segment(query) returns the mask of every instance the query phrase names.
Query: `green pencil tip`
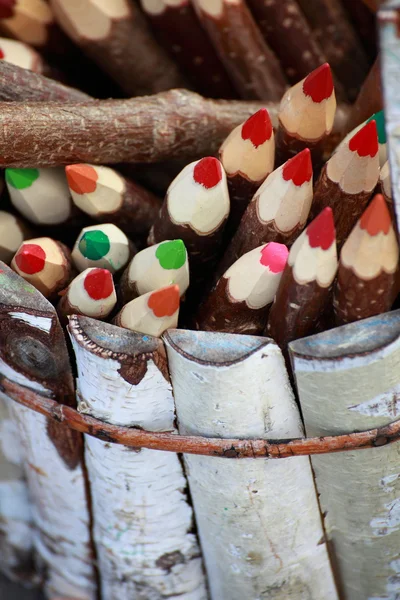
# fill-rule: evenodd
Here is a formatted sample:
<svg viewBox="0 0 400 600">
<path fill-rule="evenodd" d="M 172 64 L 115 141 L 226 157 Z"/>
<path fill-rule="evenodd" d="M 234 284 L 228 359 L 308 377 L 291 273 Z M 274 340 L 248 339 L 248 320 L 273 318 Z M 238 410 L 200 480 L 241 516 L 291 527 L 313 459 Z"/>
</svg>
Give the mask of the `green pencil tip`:
<svg viewBox="0 0 400 600">
<path fill-rule="evenodd" d="M 79 250 L 84 257 L 90 260 L 99 260 L 108 254 L 110 247 L 110 242 L 108 236 L 100 230 L 92 230 L 84 233 L 79 242 Z"/>
<path fill-rule="evenodd" d="M 378 138 L 379 144 L 385 144 L 386 142 L 385 119 L 383 110 L 380 111 L 372 115 L 367 121 L 367 123 L 373 120 L 375 120 L 377 128 Z"/>
<path fill-rule="evenodd" d="M 159 245 L 155 254 L 160 263 L 161 267 L 168 270 L 177 269 L 181 268 L 185 264 L 187 257 L 186 249 L 183 241 L 179 239 L 177 240 L 167 241 Z"/>
<path fill-rule="evenodd" d="M 25 189 L 30 187 L 39 177 L 39 169 L 18 169 L 6 168 L 5 174 L 6 182 L 11 186 L 16 189 Z"/>
</svg>

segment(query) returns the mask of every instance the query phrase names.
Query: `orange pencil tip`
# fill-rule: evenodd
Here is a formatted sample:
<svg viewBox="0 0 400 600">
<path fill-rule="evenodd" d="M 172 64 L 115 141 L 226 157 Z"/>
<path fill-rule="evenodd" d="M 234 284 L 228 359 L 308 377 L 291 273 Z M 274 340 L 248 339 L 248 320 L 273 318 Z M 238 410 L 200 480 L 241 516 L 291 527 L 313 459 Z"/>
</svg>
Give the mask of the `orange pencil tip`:
<svg viewBox="0 0 400 600">
<path fill-rule="evenodd" d="M 156 317 L 160 318 L 173 315 L 178 310 L 180 302 L 180 293 L 178 285 L 171 285 L 160 289 L 153 292 L 148 299 L 148 305 Z"/>
<path fill-rule="evenodd" d="M 374 236 L 381 232 L 382 232 L 386 235 L 389 231 L 392 224 L 391 216 L 385 200 L 382 194 L 376 194 L 371 202 L 362 215 L 360 221 L 360 228 L 368 232 L 370 236 Z"/>
<path fill-rule="evenodd" d="M 98 175 L 94 167 L 83 164 L 66 165 L 65 169 L 68 185 L 72 191 L 81 195 L 94 192 L 96 190 Z"/>
</svg>

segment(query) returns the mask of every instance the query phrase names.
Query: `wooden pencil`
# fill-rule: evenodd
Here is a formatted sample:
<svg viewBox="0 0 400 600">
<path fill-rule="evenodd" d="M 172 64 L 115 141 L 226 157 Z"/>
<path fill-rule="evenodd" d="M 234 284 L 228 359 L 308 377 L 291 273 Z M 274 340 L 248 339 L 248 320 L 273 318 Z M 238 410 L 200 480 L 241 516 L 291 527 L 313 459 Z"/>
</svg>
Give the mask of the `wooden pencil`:
<svg viewBox="0 0 400 600">
<path fill-rule="evenodd" d="M 68 186 L 74 203 L 78 208 L 97 222 L 107 222 L 115 224 L 128 234 L 140 235 L 147 234 L 155 219 L 161 203 L 158 198 L 131 180 L 124 177 L 114 170 L 108 167 L 84 164 L 76 164 L 65 167 Z"/>
<path fill-rule="evenodd" d="M 312 29 L 315 37 L 321 46 L 334 72 L 345 87 L 346 94 L 350 100 L 354 101 L 362 84 L 368 72 L 368 61 L 356 33 L 348 19 L 340 0 L 297 0 Z"/>
<path fill-rule="evenodd" d="M 235 231 L 254 193 L 273 169 L 275 158 L 275 145 L 273 128 L 267 108 L 262 108 L 237 127 L 227 136 L 219 151 L 219 157 L 227 176 L 231 205 L 228 228 L 231 232 Z"/>
<path fill-rule="evenodd" d="M 336 109 L 336 99 L 330 65 L 326 63 L 312 72 L 305 78 L 287 91 L 281 100 L 278 117 L 279 125 L 276 142 L 276 162 L 278 166 L 305 148 L 309 148 L 312 154 L 313 164 L 318 165 L 321 159 L 326 139 L 332 131 Z"/>
<path fill-rule="evenodd" d="M 200 600 L 207 600 L 207 595 L 200 548 L 193 527 L 193 511 L 189 503 L 186 481 L 180 456 L 174 453 L 150 450 L 143 448 L 135 450 L 85 435 L 86 461 L 93 497 L 93 533 L 99 564 L 100 583 L 104 600 L 117 600 L 162 598 Z M 79 405 L 86 413 L 107 423 L 157 432 L 176 432 L 174 401 L 169 375 L 165 349 L 161 340 L 125 330 L 84 317 L 73 316 L 70 321 L 69 330 L 75 354 L 79 380 Z"/>
<path fill-rule="evenodd" d="M 275 296 L 282 274 L 287 262 L 288 250 L 285 245 L 272 242 L 254 249 L 242 256 L 227 270 L 201 304 L 194 321 L 196 329 L 206 331 L 219 331 L 229 333 L 257 335 L 261 334 L 266 325 L 269 309 Z"/>
<path fill-rule="evenodd" d="M 169 285 L 175 284 L 179 286 L 181 296 L 183 296 L 189 286 L 189 267 L 187 251 L 184 242 L 179 239 L 164 241 L 144 249 L 135 255 L 122 275 L 119 285 L 119 297 L 124 305 L 136 297 Z"/>
<path fill-rule="evenodd" d="M 330 297 L 330 289 L 336 274 L 338 264 L 333 216 L 331 208 L 325 208 L 308 226 L 293 245 L 290 251 L 287 264 L 279 285 L 274 302 L 269 313 L 268 325 L 264 333 L 274 339 L 287 357 L 287 346 L 290 341 L 309 335 L 314 331 L 322 317 L 327 303 Z"/>
<path fill-rule="evenodd" d="M 88 268 L 73 279 L 69 284 L 67 289 L 63 291 L 62 296 L 57 305 L 57 312 L 62 322 L 67 323 L 66 317 L 73 314 L 91 317 L 101 320 L 106 319 L 116 305 L 117 298 L 112 275 L 110 271 L 106 269 L 96 268 Z"/>
<path fill-rule="evenodd" d="M 0 210 L 0 260 L 8 265 L 18 249 L 21 245 L 23 241 L 29 237 L 32 237 L 31 232 L 24 222 L 21 219 L 6 211 Z"/>
<path fill-rule="evenodd" d="M 341 251 L 337 279 L 334 290 L 334 307 L 336 324 L 341 325 L 389 311 L 393 303 L 397 291 L 396 286 L 396 275 L 399 257 L 399 249 L 388 208 L 382 195 L 377 194 L 364 212 L 345 243 Z"/>
<path fill-rule="evenodd" d="M 217 268 L 217 277 L 223 274 L 239 257 L 260 245 L 269 242 L 280 242 L 290 247 L 304 227 L 308 217 L 313 197 L 313 174 L 310 153 L 309 149 L 305 149 L 271 173 L 257 191 L 241 219 L 238 229 L 231 240 L 225 253 Z"/>
<path fill-rule="evenodd" d="M 308 23 L 295 0 L 282 0 L 271 2 L 260 2 L 256 0 L 248 0 L 249 6 L 254 15 L 256 21 L 262 32 L 267 43 L 277 56 L 288 80 L 293 84 L 297 82 L 326 61 L 323 51 L 316 41 Z"/>
<path fill-rule="evenodd" d="M 27 478 L 32 506 L 35 531 L 34 546 L 38 564 L 42 565 L 43 583 L 48 598 L 75 598 L 92 600 L 95 596 L 93 557 L 90 542 L 89 523 L 90 519 L 82 463 L 82 435 L 14 401 L 11 408 L 13 421 L 17 425 L 21 452 Z M 0 371 L 3 391 L 10 397 L 27 393 L 36 397 L 52 397 L 61 405 L 75 406 L 73 379 L 64 335 L 53 306 L 36 289 L 1 262 L 0 283 L 1 330 L 0 335 Z"/>
<path fill-rule="evenodd" d="M 113 273 L 117 272 L 123 269 L 136 251 L 133 245 L 124 233 L 116 226 L 109 223 L 84 227 L 77 238 L 71 254 L 74 265 L 77 270 L 81 272 L 88 268 L 95 267 L 107 269 Z"/>
<path fill-rule="evenodd" d="M 338 246 L 342 245 L 360 216 L 369 199 L 378 181 L 379 173 L 379 164 L 378 143 L 376 122 L 372 120 L 364 126 L 349 140 L 344 140 L 329 160 L 325 165 L 316 184 L 311 212 L 312 218 L 327 206 L 333 208 Z"/>
<path fill-rule="evenodd" d="M 51 5 L 58 23 L 72 40 L 77 45 L 118 83 L 127 95 L 145 95 L 184 85 L 184 81 L 174 64 L 157 44 L 148 29 L 146 22 L 136 5 L 125 0 L 108 0 L 104 5 L 93 0 L 51 0 Z"/>
<path fill-rule="evenodd" d="M 155 291 L 140 296 L 126 304 L 116 316 L 113 320 L 114 324 L 127 329 L 156 337 L 159 337 L 168 329 L 177 327 L 178 321 L 180 301 L 180 293 L 179 286 L 175 284 L 161 288 Z"/>
<path fill-rule="evenodd" d="M 387 144 L 386 134 L 385 127 L 385 120 L 384 111 L 382 110 L 372 115 L 365 121 L 348 133 L 344 140 L 349 141 L 364 125 L 373 120 L 376 122 L 378 139 L 378 143 L 379 163 L 381 169 L 388 159 Z"/>
<path fill-rule="evenodd" d="M 74 276 L 74 272 L 71 259 L 71 254 L 67 247 L 62 243 L 47 237 L 42 237 L 24 241 L 17 251 L 11 263 L 11 268 L 22 277 L 42 293 L 44 297 L 53 300 L 58 297 L 58 293 L 66 287 Z"/>
<path fill-rule="evenodd" d="M 235 86 L 238 93 L 241 97 L 250 99 L 257 98 L 264 100 L 279 100 L 285 88 L 285 79 L 278 61 L 276 57 L 267 45 L 254 21 L 246 4 L 243 0 L 237 0 L 233 3 L 228 0 L 218 0 L 214 3 L 207 0 L 193 0 L 193 4 L 202 23 L 209 35 L 219 56 Z"/>
<path fill-rule="evenodd" d="M 231 82 L 211 43 L 210 39 L 200 24 L 192 5 L 188 0 L 140 0 L 141 6 L 151 25 L 157 39 L 167 52 L 171 54 L 185 75 L 200 93 L 204 94 L 208 97 L 223 98 L 237 97 Z"/>
<path fill-rule="evenodd" d="M 211 157 L 207 157 L 187 165 L 171 184 L 159 214 L 151 230 L 149 238 L 149 245 L 176 238 L 182 239 L 187 249 L 192 276 L 196 278 L 203 278 L 207 275 L 207 271 L 217 258 L 222 240 L 223 231 L 229 214 L 230 204 L 226 175 L 218 159 Z"/>
</svg>

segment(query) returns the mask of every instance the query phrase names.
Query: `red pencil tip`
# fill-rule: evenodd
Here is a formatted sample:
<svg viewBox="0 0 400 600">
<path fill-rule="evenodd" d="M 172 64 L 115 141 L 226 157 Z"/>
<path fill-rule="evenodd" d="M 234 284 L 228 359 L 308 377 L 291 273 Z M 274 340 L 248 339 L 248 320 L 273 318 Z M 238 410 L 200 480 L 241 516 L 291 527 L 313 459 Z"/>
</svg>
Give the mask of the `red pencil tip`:
<svg viewBox="0 0 400 600">
<path fill-rule="evenodd" d="M 4 55 L 5 56 L 3 51 L 0 47 L 0 59 L 4 59 Z"/>
<path fill-rule="evenodd" d="M 295 156 L 287 161 L 283 166 L 282 174 L 285 181 L 292 180 L 296 186 L 301 186 L 305 181 L 310 181 L 313 173 L 310 150 L 306 148 Z"/>
<path fill-rule="evenodd" d="M 257 148 L 271 138 L 273 129 L 270 117 L 267 108 L 262 108 L 254 114 L 243 124 L 241 134 L 243 140 L 249 139 L 255 148 Z"/>
<path fill-rule="evenodd" d="M 15 262 L 19 270 L 25 274 L 32 275 L 42 271 L 45 265 L 46 254 L 42 247 L 36 244 L 27 244 L 22 245 L 14 257 Z"/>
<path fill-rule="evenodd" d="M 76 193 L 81 195 L 95 191 L 97 184 L 98 175 L 96 170 L 92 166 L 83 164 L 75 164 L 73 165 L 69 165 L 65 167 L 65 171 L 69 188 Z"/>
<path fill-rule="evenodd" d="M 111 272 L 105 269 L 95 268 L 90 271 L 86 276 L 84 280 L 84 288 L 89 296 L 95 301 L 108 298 L 114 292 L 114 286 Z"/>
<path fill-rule="evenodd" d="M 336 235 L 332 210 L 330 207 L 326 207 L 309 225 L 306 230 L 307 235 L 309 239 L 309 243 L 312 248 L 320 248 L 324 250 L 329 249 L 334 242 Z"/>
<path fill-rule="evenodd" d="M 198 183 L 209 189 L 217 185 L 221 181 L 222 177 L 222 169 L 221 164 L 219 160 L 213 157 L 206 157 L 202 159 L 195 165 L 193 173 L 194 180 Z"/>
<path fill-rule="evenodd" d="M 329 64 L 325 63 L 310 73 L 305 79 L 303 83 L 303 91 L 306 96 L 310 96 L 315 103 L 319 103 L 328 98 L 332 95 L 334 88 L 331 70 Z"/>
<path fill-rule="evenodd" d="M 14 8 L 16 1 L 17 0 L 0 0 L 0 18 L 9 18 L 13 16 L 14 16 Z"/>
<path fill-rule="evenodd" d="M 288 257 L 289 252 L 286 246 L 283 244 L 271 242 L 264 246 L 261 250 L 261 254 L 260 263 L 264 266 L 269 267 L 270 271 L 274 273 L 279 273 L 283 271 L 286 265 Z"/>
<path fill-rule="evenodd" d="M 173 315 L 178 310 L 180 301 L 179 285 L 172 285 L 159 289 L 151 294 L 148 300 L 148 305 L 156 317 L 160 318 Z"/>
<path fill-rule="evenodd" d="M 379 148 L 378 143 L 377 128 L 375 120 L 372 120 L 362 127 L 349 141 L 349 148 L 351 151 L 356 152 L 360 157 L 364 157 L 368 156 L 373 157 L 377 154 Z"/>
<path fill-rule="evenodd" d="M 392 223 L 391 216 L 384 198 L 382 194 L 377 194 L 373 199 L 362 215 L 360 221 L 360 228 L 367 231 L 369 235 L 374 236 L 382 232 L 386 235 L 389 231 Z"/>
</svg>

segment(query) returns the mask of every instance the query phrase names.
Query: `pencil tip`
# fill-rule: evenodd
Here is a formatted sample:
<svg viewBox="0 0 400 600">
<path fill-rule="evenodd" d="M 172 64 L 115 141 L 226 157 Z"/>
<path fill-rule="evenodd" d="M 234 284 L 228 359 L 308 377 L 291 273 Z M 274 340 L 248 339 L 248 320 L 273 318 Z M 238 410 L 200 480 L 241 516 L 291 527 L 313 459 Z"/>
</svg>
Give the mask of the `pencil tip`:
<svg viewBox="0 0 400 600">
<path fill-rule="evenodd" d="M 65 167 L 65 171 L 69 188 L 76 193 L 81 195 L 91 193 L 96 190 L 98 177 L 97 172 L 94 167 L 84 164 L 73 164 Z"/>
<path fill-rule="evenodd" d="M 262 108 L 254 114 L 243 124 L 241 132 L 242 139 L 245 140 L 249 139 L 255 148 L 263 144 L 272 137 L 273 129 L 271 121 L 267 108 Z"/>
<path fill-rule="evenodd" d="M 391 220 L 391 216 L 385 200 L 382 194 L 376 194 L 371 202 L 362 215 L 360 221 L 360 228 L 368 232 L 370 236 L 374 236 L 382 232 L 386 235 L 389 231 L 392 223 Z"/>
<path fill-rule="evenodd" d="M 200 184 L 209 189 L 214 187 L 221 181 L 222 177 L 222 169 L 221 164 L 219 160 L 213 157 L 205 157 L 197 162 L 194 168 L 193 175 L 195 182 Z"/>
<path fill-rule="evenodd" d="M 330 207 L 326 207 L 308 226 L 306 230 L 310 246 L 313 248 L 320 248 L 324 250 L 329 249 L 334 242 L 336 234 L 335 229 L 332 209 Z"/>
<path fill-rule="evenodd" d="M 155 255 L 163 269 L 170 270 L 176 270 L 180 268 L 185 264 L 187 255 L 184 242 L 180 239 L 166 241 L 159 244 L 156 250 Z"/>
<path fill-rule="evenodd" d="M 36 244 L 31 244 L 27 243 L 21 245 L 14 258 L 15 263 L 20 271 L 26 274 L 31 275 L 38 273 L 43 270 L 44 266 L 45 266 L 46 254 L 42 247 Z"/>
<path fill-rule="evenodd" d="M 148 305 L 156 317 L 160 318 L 173 315 L 178 310 L 180 301 L 180 293 L 178 285 L 171 285 L 152 292 L 149 297 L 148 301 Z"/>
<path fill-rule="evenodd" d="M 386 139 L 385 123 L 384 110 L 382 110 L 378 112 L 373 114 L 367 121 L 367 123 L 368 123 L 373 120 L 375 121 L 377 126 L 378 142 L 381 144 L 385 144 L 387 140 Z"/>
<path fill-rule="evenodd" d="M 292 180 L 296 186 L 301 186 L 304 182 L 312 180 L 311 179 L 313 171 L 312 169 L 311 154 L 309 149 L 306 148 L 292 158 L 289 159 L 283 166 L 282 174 L 285 181 Z"/>
<path fill-rule="evenodd" d="M 271 272 L 275 273 L 279 273 L 283 271 L 286 265 L 288 257 L 289 251 L 287 247 L 283 244 L 278 243 L 274 242 L 270 242 L 264 246 L 261 250 L 261 254 L 260 263 L 264 266 L 268 266 Z"/>
<path fill-rule="evenodd" d="M 319 103 L 331 96 L 334 90 L 333 79 L 329 63 L 325 63 L 310 73 L 305 79 L 303 83 L 303 91 L 306 96 L 310 96 L 315 103 Z"/>
<path fill-rule="evenodd" d="M 90 268 L 84 279 L 84 288 L 90 298 L 96 301 L 108 298 L 114 291 L 114 287 L 113 278 L 111 272 L 105 269 L 99 268 Z"/>
<path fill-rule="evenodd" d="M 362 127 L 349 141 L 349 148 L 351 151 L 356 152 L 360 157 L 364 157 L 368 156 L 373 157 L 378 153 L 378 145 L 377 126 L 375 120 L 371 120 Z"/>
<path fill-rule="evenodd" d="M 5 178 L 7 183 L 16 189 L 25 189 L 30 187 L 39 176 L 39 169 L 19 169 L 7 168 L 5 171 Z"/>
<path fill-rule="evenodd" d="M 14 16 L 14 9 L 16 2 L 16 0 L 0 0 L 0 18 L 2 19 L 9 18 Z"/>
</svg>

